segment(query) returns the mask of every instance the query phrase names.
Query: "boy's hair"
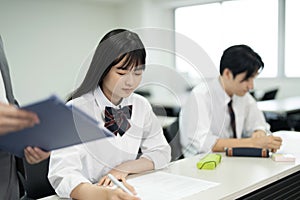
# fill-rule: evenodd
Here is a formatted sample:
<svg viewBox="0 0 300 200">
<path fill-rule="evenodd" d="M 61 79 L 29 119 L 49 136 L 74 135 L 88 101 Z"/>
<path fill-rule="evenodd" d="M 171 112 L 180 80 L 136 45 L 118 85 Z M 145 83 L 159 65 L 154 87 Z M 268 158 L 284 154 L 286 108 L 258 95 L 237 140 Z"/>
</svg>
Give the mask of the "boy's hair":
<svg viewBox="0 0 300 200">
<path fill-rule="evenodd" d="M 264 68 L 264 64 L 260 56 L 249 47 L 250 46 L 244 45 L 236 45 L 228 48 L 224 51 L 220 61 L 220 74 L 222 75 L 224 70 L 227 68 L 232 72 L 234 79 L 237 74 L 247 72 L 245 77 L 244 80 L 246 80 L 251 77 L 255 75 L 258 71 L 260 71 Z"/>
<path fill-rule="evenodd" d="M 124 68 L 129 69 L 134 67 L 141 66 L 144 70 L 145 66 L 146 52 L 143 44 L 139 37 L 136 33 L 123 29 L 116 29 L 109 32 L 102 38 L 97 47 L 91 62 L 90 66 L 84 79 L 80 86 L 67 98 L 67 101 L 74 99 L 93 90 L 102 85 L 103 80 L 112 67 L 119 63 L 124 61 Z"/>
</svg>

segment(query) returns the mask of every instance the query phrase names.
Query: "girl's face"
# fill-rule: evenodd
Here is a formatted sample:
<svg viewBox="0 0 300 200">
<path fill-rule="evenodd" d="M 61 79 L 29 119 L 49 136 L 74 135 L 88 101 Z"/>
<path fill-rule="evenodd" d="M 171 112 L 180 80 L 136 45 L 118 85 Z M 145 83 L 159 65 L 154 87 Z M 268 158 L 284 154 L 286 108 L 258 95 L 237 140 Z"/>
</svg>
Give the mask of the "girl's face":
<svg viewBox="0 0 300 200">
<path fill-rule="evenodd" d="M 104 94 L 113 104 L 118 105 L 123 97 L 124 98 L 125 98 L 132 94 L 135 89 L 137 88 L 141 81 L 144 68 L 142 67 L 144 66 L 135 66 L 131 67 L 123 66 L 123 64 L 126 60 L 126 55 L 119 63 L 112 67 L 106 76 L 104 77 L 102 85 L 102 90 Z"/>
</svg>

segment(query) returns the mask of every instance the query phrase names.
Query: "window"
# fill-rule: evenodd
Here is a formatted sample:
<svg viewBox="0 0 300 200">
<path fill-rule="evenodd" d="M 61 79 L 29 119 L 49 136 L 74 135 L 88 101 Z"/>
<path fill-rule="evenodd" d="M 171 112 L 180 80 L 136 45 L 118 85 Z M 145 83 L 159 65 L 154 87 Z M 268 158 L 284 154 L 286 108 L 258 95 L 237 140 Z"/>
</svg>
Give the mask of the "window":
<svg viewBox="0 0 300 200">
<path fill-rule="evenodd" d="M 300 1 L 298 0 L 287 0 L 286 3 L 286 10 L 285 37 L 285 75 L 288 77 L 300 77 L 300 67 L 296 65 L 298 65 L 299 61 L 298 60 L 299 54 L 298 49 L 300 46 L 300 31 L 298 27 L 299 20 L 300 16 L 299 10 L 300 6 Z"/>
<path fill-rule="evenodd" d="M 278 48 L 278 1 L 270 0 L 241 0 L 237 1 L 228 1 L 220 3 L 213 3 L 187 7 L 177 8 L 175 12 L 175 31 L 185 35 L 193 40 L 205 50 L 213 61 L 218 70 L 219 68 L 219 61 L 223 51 L 230 46 L 238 44 L 246 44 L 253 48 L 262 58 L 265 64 L 265 67 L 262 73 L 259 77 L 273 77 L 277 76 L 278 62 L 277 56 Z M 176 59 L 176 62 L 178 70 L 193 74 L 184 64 L 180 59 Z M 296 24 L 296 19 L 299 19 L 299 17 L 294 19 L 294 24 Z"/>
</svg>

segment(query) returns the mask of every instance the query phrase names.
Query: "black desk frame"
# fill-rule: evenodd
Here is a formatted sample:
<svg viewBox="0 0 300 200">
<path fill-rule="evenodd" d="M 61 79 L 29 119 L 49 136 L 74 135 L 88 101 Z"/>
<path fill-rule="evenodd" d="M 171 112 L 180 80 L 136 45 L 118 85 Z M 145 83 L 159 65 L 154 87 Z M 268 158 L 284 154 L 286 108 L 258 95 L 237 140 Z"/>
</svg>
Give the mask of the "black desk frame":
<svg viewBox="0 0 300 200">
<path fill-rule="evenodd" d="M 300 199 L 300 171 L 298 171 L 294 173 L 277 181 L 250 193 L 240 198 L 237 199 L 239 200 L 275 200 L 280 199 L 289 200 Z"/>
</svg>

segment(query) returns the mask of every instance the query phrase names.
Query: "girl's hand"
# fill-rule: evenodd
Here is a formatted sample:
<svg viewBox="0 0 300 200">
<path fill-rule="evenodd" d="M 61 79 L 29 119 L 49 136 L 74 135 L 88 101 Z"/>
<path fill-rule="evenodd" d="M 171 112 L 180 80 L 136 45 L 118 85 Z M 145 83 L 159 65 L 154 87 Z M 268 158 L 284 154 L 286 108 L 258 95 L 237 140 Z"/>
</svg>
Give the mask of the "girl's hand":
<svg viewBox="0 0 300 200">
<path fill-rule="evenodd" d="M 128 172 L 122 171 L 116 169 L 112 169 L 112 170 L 108 172 L 108 173 L 113 175 L 116 179 L 121 180 L 125 179 L 128 175 Z M 103 176 L 105 177 L 102 177 L 98 183 L 98 185 L 103 186 L 113 186 L 113 184 L 111 180 L 110 180 L 108 176 Z"/>
<path fill-rule="evenodd" d="M 130 195 L 123 191 L 123 190 L 119 188 L 108 192 L 108 199 L 129 200 L 141 200 L 138 197 Z M 125 187 L 129 189 L 132 193 L 136 195 L 136 192 L 133 187 L 126 182 L 125 178 L 123 178 L 122 181 Z"/>
</svg>

